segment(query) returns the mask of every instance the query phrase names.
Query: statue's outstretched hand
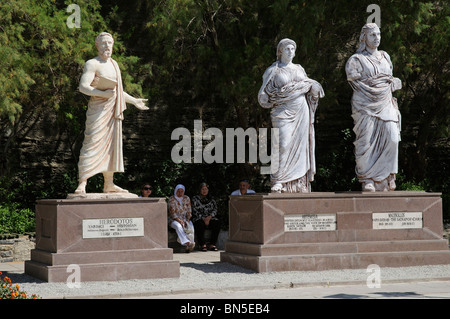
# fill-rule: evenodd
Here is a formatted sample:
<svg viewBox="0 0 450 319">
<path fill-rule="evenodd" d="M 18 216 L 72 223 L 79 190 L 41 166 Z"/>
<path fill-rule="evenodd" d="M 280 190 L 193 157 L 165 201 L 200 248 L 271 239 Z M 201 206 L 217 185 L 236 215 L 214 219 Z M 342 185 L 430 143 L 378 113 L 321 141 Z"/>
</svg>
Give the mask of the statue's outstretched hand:
<svg viewBox="0 0 450 319">
<path fill-rule="evenodd" d="M 146 102 L 149 100 L 147 99 L 136 98 L 135 101 L 134 105 L 137 106 L 135 107 L 141 110 L 147 110 L 150 108 L 146 106 L 145 103 Z"/>
</svg>

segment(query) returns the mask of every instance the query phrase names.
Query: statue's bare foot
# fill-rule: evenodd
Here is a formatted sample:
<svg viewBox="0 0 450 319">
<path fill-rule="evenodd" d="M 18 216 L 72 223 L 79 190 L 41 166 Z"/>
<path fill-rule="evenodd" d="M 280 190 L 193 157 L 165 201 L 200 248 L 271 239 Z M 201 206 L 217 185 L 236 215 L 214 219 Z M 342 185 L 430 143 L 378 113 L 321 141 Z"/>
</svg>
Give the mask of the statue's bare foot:
<svg viewBox="0 0 450 319">
<path fill-rule="evenodd" d="M 278 183 L 276 184 L 271 188 L 271 192 L 277 193 L 281 193 L 282 189 L 282 184 Z"/>
<path fill-rule="evenodd" d="M 86 181 L 84 181 L 80 183 L 77 188 L 74 192 L 76 194 L 83 194 L 87 192 L 85 191 L 86 185 Z"/>
<path fill-rule="evenodd" d="M 376 190 L 373 182 L 365 182 L 363 185 L 363 191 L 370 192 L 375 192 Z"/>
<path fill-rule="evenodd" d="M 111 185 L 105 185 L 103 191 L 105 193 L 128 193 L 128 191 L 119 187 L 118 186 L 114 184 L 109 184 Z"/>
</svg>

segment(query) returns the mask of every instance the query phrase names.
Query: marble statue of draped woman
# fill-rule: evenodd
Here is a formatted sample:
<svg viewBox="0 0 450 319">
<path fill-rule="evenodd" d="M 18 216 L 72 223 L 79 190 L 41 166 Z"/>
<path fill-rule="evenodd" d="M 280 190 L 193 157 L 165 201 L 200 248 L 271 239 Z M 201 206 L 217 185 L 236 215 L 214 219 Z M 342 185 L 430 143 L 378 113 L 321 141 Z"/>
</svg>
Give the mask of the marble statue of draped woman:
<svg viewBox="0 0 450 319">
<path fill-rule="evenodd" d="M 263 83 L 258 95 L 258 101 L 262 107 L 271 109 L 272 127 L 279 129 L 279 161 L 278 170 L 271 175 L 272 192 L 310 192 L 312 183 L 316 171 L 315 162 L 314 117 L 319 97 L 323 97 L 324 93 L 320 84 L 316 81 L 308 78 L 305 71 L 301 65 L 293 64 L 292 60 L 295 55 L 296 43 L 289 39 L 284 39 L 279 42 L 277 53 L 278 60 L 271 65 L 265 72 L 263 76 Z"/>
<path fill-rule="evenodd" d="M 380 42 L 380 31 L 376 24 L 366 24 L 361 31 L 360 46 L 356 53 L 347 61 L 346 68 L 347 79 L 353 90 L 352 103 L 352 116 L 354 121 L 355 143 L 355 152 L 356 166 L 355 170 L 357 177 L 362 184 L 363 191 L 386 191 L 396 189 L 395 176 L 398 170 L 398 146 L 400 139 L 401 118 L 396 99 L 392 96 L 392 92 L 401 88 L 401 81 L 393 76 L 393 68 L 391 60 L 387 53 L 377 49 Z"/>
</svg>

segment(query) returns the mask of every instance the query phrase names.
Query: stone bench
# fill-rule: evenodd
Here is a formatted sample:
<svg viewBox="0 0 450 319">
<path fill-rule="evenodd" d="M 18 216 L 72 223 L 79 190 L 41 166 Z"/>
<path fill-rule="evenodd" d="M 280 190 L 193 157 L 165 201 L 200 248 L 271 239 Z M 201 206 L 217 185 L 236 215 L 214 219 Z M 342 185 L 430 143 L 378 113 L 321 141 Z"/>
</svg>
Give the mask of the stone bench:
<svg viewBox="0 0 450 319">
<path fill-rule="evenodd" d="M 177 236 L 176 232 L 173 228 L 169 227 L 168 230 L 168 248 L 172 248 L 174 253 L 178 253 L 185 252 L 185 248 L 177 241 Z M 218 239 L 216 245 L 219 250 L 223 250 L 225 247 L 225 243 L 228 238 L 228 231 L 221 230 L 219 234 Z M 206 229 L 204 234 L 206 242 L 208 243 L 208 242 L 211 237 L 212 232 L 208 229 Z M 198 250 L 199 248 L 196 238 L 196 245 L 194 249 Z"/>
</svg>

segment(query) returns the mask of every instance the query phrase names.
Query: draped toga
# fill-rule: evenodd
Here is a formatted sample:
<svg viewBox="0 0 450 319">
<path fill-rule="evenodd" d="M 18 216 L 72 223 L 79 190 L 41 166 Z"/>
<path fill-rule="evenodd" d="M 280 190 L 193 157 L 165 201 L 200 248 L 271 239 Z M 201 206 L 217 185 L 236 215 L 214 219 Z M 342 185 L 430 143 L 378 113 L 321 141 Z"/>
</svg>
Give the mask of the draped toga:
<svg viewBox="0 0 450 319">
<path fill-rule="evenodd" d="M 122 127 L 123 113 L 126 108 L 125 100 L 120 70 L 116 61 L 110 59 L 116 72 L 117 83 L 116 88 L 116 94 L 112 97 L 107 99 L 100 97 L 91 96 L 86 115 L 86 123 L 83 144 L 80 153 L 78 166 L 79 170 L 79 180 L 85 180 L 99 173 L 106 172 L 124 172 L 123 154 L 122 147 Z"/>
<path fill-rule="evenodd" d="M 354 54 L 347 62 L 346 67 L 347 78 L 353 90 L 353 95 L 351 101 L 354 124 L 353 130 L 356 134 L 355 149 L 356 166 L 355 171 L 360 182 L 371 180 L 378 182 L 385 180 L 392 174 L 396 174 L 398 170 L 398 145 L 400 137 L 401 118 L 396 99 L 392 96 L 393 86 L 392 64 L 389 55 L 383 51 L 378 51 L 382 54 L 380 59 L 373 56 L 366 51 Z"/>
<path fill-rule="evenodd" d="M 272 128 L 279 128 L 279 163 L 278 170 L 271 174 L 271 185 L 280 184 L 289 192 L 310 191 L 310 184 L 313 180 L 316 170 L 315 157 L 314 115 L 318 104 L 318 97 L 314 97 L 310 91 L 311 87 L 315 82 L 320 88 L 320 97 L 324 96 L 323 90 L 318 82 L 308 78 L 304 70 L 300 65 L 292 64 L 280 68 L 278 60 L 264 72 L 263 83 L 258 96 L 263 92 L 268 95 L 271 110 Z M 260 102 L 263 107 L 267 106 Z"/>
</svg>

